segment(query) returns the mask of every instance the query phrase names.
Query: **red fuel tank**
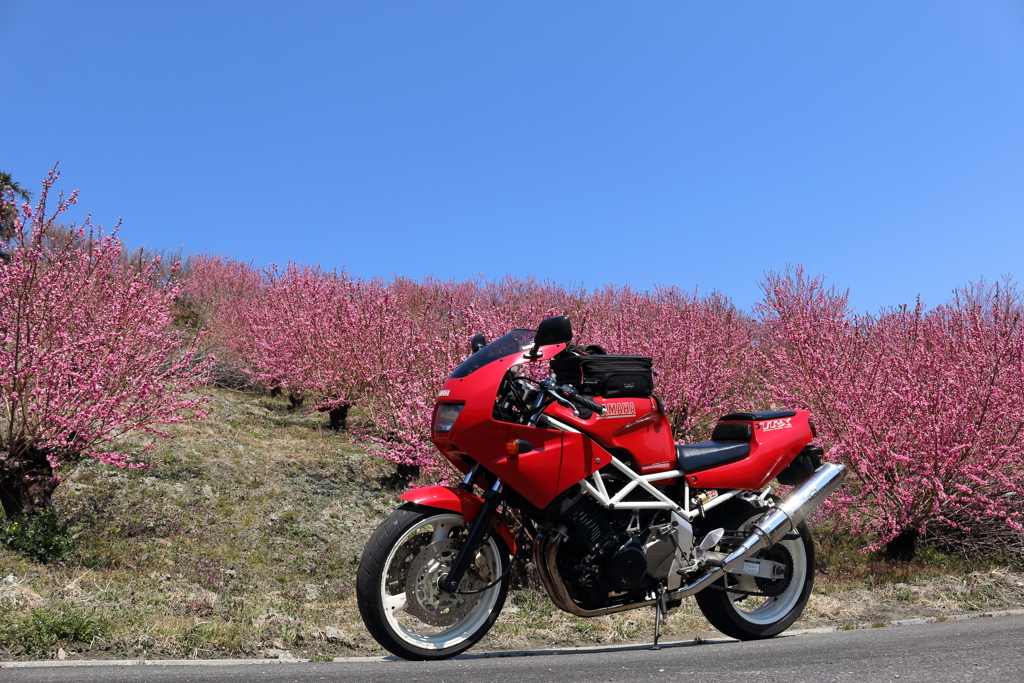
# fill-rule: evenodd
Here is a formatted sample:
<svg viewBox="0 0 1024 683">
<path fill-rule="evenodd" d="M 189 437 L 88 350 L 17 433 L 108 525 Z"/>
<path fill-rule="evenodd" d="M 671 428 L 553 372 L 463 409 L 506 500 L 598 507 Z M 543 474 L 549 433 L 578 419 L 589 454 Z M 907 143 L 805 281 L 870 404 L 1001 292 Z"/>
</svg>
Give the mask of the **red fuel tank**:
<svg viewBox="0 0 1024 683">
<path fill-rule="evenodd" d="M 675 447 L 668 419 L 660 410 L 656 398 L 624 398 L 608 399 L 596 396 L 595 401 L 605 406 L 606 413 L 600 416 L 593 414 L 586 420 L 575 417 L 571 410 L 559 404 L 552 405 L 545 413 L 587 433 L 603 447 L 621 460 L 629 462 L 636 471 L 644 475 L 672 470 L 676 467 Z M 666 480 L 658 485 L 670 484 L 674 480 Z"/>
</svg>

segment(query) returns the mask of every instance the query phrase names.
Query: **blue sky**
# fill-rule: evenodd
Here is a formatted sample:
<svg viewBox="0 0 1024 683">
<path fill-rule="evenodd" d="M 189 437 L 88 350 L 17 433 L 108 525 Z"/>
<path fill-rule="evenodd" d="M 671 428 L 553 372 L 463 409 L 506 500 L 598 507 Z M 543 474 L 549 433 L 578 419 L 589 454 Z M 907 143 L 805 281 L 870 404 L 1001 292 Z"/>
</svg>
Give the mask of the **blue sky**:
<svg viewBox="0 0 1024 683">
<path fill-rule="evenodd" d="M 911 301 L 918 294 L 937 304 L 959 283 L 1010 273 L 1024 279 L 1024 4 L 1019 1 L 708 3 L 89 2 L 0 0 L 0 55 L 5 73 L 0 109 L 0 167 L 32 190 L 54 162 L 60 159 L 64 189 L 81 188 L 80 207 L 106 226 L 123 216 L 126 243 L 219 252 L 260 265 L 293 260 L 346 268 L 352 275 L 463 278 L 511 274 L 587 284 L 673 285 L 721 290 L 745 308 L 756 302 L 762 271 L 797 263 L 845 288 L 860 311 Z"/>
</svg>

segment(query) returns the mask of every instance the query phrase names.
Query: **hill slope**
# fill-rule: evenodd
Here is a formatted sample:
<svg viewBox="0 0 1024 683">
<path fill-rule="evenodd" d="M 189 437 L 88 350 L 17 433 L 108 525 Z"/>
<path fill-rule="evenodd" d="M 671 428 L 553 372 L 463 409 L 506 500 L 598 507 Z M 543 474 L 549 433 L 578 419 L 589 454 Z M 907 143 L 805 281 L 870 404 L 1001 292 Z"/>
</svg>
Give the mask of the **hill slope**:
<svg viewBox="0 0 1024 683">
<path fill-rule="evenodd" d="M 393 466 L 367 453 L 346 434 L 326 430 L 326 416 L 290 411 L 286 400 L 208 389 L 213 413 L 204 423 L 174 426 L 175 440 L 157 440 L 152 469 L 125 472 L 89 460 L 70 472 L 55 498 L 58 508 L 80 534 L 77 552 L 64 563 L 39 566 L 0 546 L 0 604 L 0 658 L 38 658 L 63 646 L 74 657 L 200 657 L 273 656 L 287 651 L 306 658 L 381 651 L 361 627 L 352 588 L 359 555 L 373 529 L 399 501 L 386 485 Z M 988 564 L 971 565 L 930 551 L 911 565 L 893 567 L 856 552 L 849 539 L 831 538 L 821 547 L 825 573 L 819 575 L 815 594 L 799 626 L 808 627 L 1024 606 L 1024 575 Z M 478 650 L 647 640 L 653 631 L 653 616 L 648 609 L 585 621 L 558 612 L 537 588 L 515 589 L 498 624 Z M 670 637 L 714 633 L 690 600 L 671 613 L 664 632 Z M 140 451 L 150 438 L 140 437 L 118 445 Z"/>
</svg>

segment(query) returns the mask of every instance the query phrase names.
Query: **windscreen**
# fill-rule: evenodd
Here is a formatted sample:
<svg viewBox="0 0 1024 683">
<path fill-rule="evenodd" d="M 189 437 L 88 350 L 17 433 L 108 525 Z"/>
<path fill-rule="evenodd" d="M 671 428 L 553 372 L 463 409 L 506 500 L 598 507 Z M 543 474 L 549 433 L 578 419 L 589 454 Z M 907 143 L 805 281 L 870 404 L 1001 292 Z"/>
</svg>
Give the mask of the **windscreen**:
<svg viewBox="0 0 1024 683">
<path fill-rule="evenodd" d="M 493 361 L 524 350 L 532 343 L 536 333 L 536 330 L 516 329 L 495 340 L 479 351 L 473 354 L 454 371 L 450 378 L 464 378 Z"/>
</svg>

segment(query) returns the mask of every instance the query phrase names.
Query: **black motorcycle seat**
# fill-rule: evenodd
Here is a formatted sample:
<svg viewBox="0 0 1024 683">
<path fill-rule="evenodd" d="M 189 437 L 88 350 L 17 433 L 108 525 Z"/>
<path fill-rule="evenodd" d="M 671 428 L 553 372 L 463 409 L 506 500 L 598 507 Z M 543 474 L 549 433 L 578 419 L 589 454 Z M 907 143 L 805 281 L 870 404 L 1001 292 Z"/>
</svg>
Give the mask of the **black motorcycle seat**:
<svg viewBox="0 0 1024 683">
<path fill-rule="evenodd" d="M 735 441 L 707 441 L 694 444 L 676 445 L 678 466 L 684 473 L 692 473 L 735 462 L 743 459 L 749 455 L 751 449 L 749 442 Z"/>
<path fill-rule="evenodd" d="M 719 422 L 740 421 L 762 421 L 766 420 L 793 417 L 796 415 L 796 411 L 765 411 L 763 412 L 741 413 L 731 413 L 719 418 Z"/>
</svg>

